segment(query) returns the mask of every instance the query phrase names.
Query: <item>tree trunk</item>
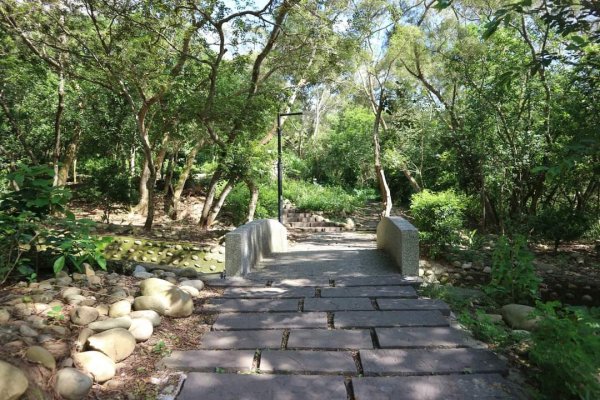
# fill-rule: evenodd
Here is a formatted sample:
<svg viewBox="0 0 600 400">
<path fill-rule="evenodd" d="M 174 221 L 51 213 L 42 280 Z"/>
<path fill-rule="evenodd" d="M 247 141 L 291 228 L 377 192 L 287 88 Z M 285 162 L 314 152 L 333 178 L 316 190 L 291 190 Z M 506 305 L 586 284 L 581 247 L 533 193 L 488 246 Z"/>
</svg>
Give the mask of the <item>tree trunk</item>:
<svg viewBox="0 0 600 400">
<path fill-rule="evenodd" d="M 65 104 L 65 88 L 64 90 L 65 80 L 63 70 L 59 71 L 58 96 L 58 101 L 55 115 L 54 130 L 54 139 L 53 162 L 54 175 L 53 186 L 59 186 L 59 165 L 61 142 L 61 127 Z"/>
<path fill-rule="evenodd" d="M 259 190 L 258 186 L 254 184 L 255 183 L 249 180 L 246 183 L 250 192 L 251 196 L 248 209 L 248 215 L 246 221 L 247 223 L 254 220 L 254 215 L 256 210 L 259 197 Z"/>
<path fill-rule="evenodd" d="M 74 177 L 74 184 L 75 182 L 75 162 L 80 141 L 82 133 L 81 126 L 78 125 L 75 130 L 74 135 L 71 141 L 67 147 L 63 158 L 62 163 L 59 167 L 58 174 L 58 186 L 63 186 L 67 184 L 70 169 L 73 165 Z"/>
<path fill-rule="evenodd" d="M 383 217 L 388 217 L 390 214 L 392 206 L 392 202 L 390 190 L 386 180 L 385 173 L 382 167 L 381 163 L 379 135 L 379 127 L 381 122 L 384 99 L 384 94 L 382 93 L 378 105 L 373 128 L 374 159 L 375 171 L 379 186 L 383 205 L 383 209 L 381 215 Z"/>
<path fill-rule="evenodd" d="M 207 228 L 211 226 L 214 222 L 220 211 L 227 197 L 233 188 L 235 184 L 235 179 L 231 178 L 223 189 L 216 203 L 213 207 L 207 219 Z"/>
<path fill-rule="evenodd" d="M 165 203 L 168 205 L 169 209 L 164 210 L 170 218 L 176 221 L 179 215 L 180 201 L 182 193 L 184 189 L 185 185 L 195 161 L 196 156 L 199 150 L 203 147 L 204 143 L 201 141 L 193 147 L 188 155 L 183 169 L 173 190 L 172 196 L 169 203 Z"/>
<path fill-rule="evenodd" d="M 147 212 L 147 217 L 143 228 L 147 231 L 151 230 L 153 224 L 154 214 L 154 207 L 155 209 L 154 200 L 154 194 L 155 190 L 156 178 L 157 177 L 156 172 L 151 172 L 148 180 L 147 181 L 147 191 L 148 195 Z"/>
<path fill-rule="evenodd" d="M 148 186 L 148 182 L 150 178 L 151 172 L 148 166 L 148 161 L 145 157 L 140 177 L 139 188 L 139 201 L 135 208 L 136 212 L 140 213 L 142 215 L 147 215 L 148 209 L 149 197 Z"/>
<path fill-rule="evenodd" d="M 220 180 L 222 174 L 222 170 L 217 169 L 213 174 L 205 200 L 202 211 L 201 217 L 199 222 L 201 229 L 207 230 L 210 225 L 208 222 L 208 218 L 213 205 L 218 183 Z"/>
</svg>

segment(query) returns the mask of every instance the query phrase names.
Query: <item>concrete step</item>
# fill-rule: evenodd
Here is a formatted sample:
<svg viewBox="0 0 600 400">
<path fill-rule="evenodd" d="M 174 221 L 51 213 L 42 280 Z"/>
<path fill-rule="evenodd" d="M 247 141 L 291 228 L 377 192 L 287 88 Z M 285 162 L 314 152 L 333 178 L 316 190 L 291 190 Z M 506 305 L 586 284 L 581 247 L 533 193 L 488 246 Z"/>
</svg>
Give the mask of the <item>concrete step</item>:
<svg viewBox="0 0 600 400">
<path fill-rule="evenodd" d="M 342 232 L 344 229 L 341 227 L 302 227 L 300 228 L 291 228 L 293 229 L 301 231 L 310 232 L 325 232 L 329 233 L 336 232 Z"/>
<path fill-rule="evenodd" d="M 318 221 L 320 222 L 287 222 L 286 225 L 292 228 L 299 228 L 318 227 L 338 227 L 338 225 L 332 222 Z"/>
<path fill-rule="evenodd" d="M 310 217 L 304 217 L 288 216 L 283 219 L 284 223 L 299 222 L 321 222 L 323 221 L 323 217 L 314 217 L 316 216 Z"/>
</svg>

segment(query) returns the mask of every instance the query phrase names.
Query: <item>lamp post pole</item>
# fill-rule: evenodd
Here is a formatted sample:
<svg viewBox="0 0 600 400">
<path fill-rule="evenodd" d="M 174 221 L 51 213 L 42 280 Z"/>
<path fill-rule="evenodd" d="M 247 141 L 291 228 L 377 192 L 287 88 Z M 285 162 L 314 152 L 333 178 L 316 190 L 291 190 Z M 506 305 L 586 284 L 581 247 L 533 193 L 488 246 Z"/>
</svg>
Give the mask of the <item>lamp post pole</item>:
<svg viewBox="0 0 600 400">
<path fill-rule="evenodd" d="M 283 187 L 282 182 L 283 178 L 282 169 L 282 138 L 281 121 L 281 117 L 286 116 L 298 116 L 304 114 L 301 112 L 296 112 L 292 113 L 278 113 L 277 120 L 277 127 L 278 149 L 277 176 L 278 174 L 278 221 L 283 224 Z"/>
</svg>

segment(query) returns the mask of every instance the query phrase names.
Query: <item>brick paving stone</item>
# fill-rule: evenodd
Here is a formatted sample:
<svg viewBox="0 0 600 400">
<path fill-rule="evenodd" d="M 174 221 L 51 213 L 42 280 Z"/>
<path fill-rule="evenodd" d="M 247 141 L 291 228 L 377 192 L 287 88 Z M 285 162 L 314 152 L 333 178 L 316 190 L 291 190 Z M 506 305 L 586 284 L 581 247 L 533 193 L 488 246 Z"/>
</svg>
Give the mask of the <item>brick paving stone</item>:
<svg viewBox="0 0 600 400">
<path fill-rule="evenodd" d="M 430 347 L 473 347 L 478 346 L 477 341 L 467 335 L 466 333 L 454 328 L 448 327 L 399 327 L 395 328 L 375 328 L 378 339 L 381 348 L 407 348 Z"/>
<path fill-rule="evenodd" d="M 318 278 L 304 278 L 286 279 L 276 280 L 272 282 L 271 286 L 274 287 L 327 287 L 330 285 L 329 278 Z"/>
<path fill-rule="evenodd" d="M 465 400 L 518 399 L 522 398 L 513 384 L 497 374 L 467 375 L 423 376 L 397 377 L 369 377 L 352 379 L 355 400 Z"/>
<path fill-rule="evenodd" d="M 302 313 L 297 312 L 295 313 L 227 313 L 219 314 L 216 321 L 213 325 L 213 330 L 245 330 L 268 329 L 283 329 L 287 328 L 292 329 L 303 329 L 314 328 L 327 329 L 327 314 L 318 312 Z"/>
<path fill-rule="evenodd" d="M 425 375 L 459 373 L 507 373 L 507 365 L 489 350 L 460 348 L 458 349 L 410 349 L 404 350 L 396 349 L 392 350 L 388 349 L 366 350 L 359 351 L 365 375 Z"/>
<path fill-rule="evenodd" d="M 410 286 L 363 286 L 361 287 L 330 287 L 321 289 L 321 297 L 325 298 L 328 297 L 373 297 L 412 298 L 418 298 L 414 288 Z"/>
<path fill-rule="evenodd" d="M 356 310 L 358 311 L 362 310 L 366 311 L 371 310 L 375 310 L 371 303 L 370 299 L 366 298 L 308 298 L 304 300 L 304 311 L 352 311 Z"/>
<path fill-rule="evenodd" d="M 315 293 L 315 289 L 310 287 L 266 287 L 262 288 L 252 287 L 227 287 L 223 293 L 222 298 L 295 298 L 314 297 Z"/>
<path fill-rule="evenodd" d="M 266 279 L 262 279 L 252 280 L 247 279 L 238 277 L 234 277 L 226 279 L 210 279 L 205 281 L 205 285 L 213 287 L 221 287 L 225 288 L 230 287 L 261 287 L 266 285 L 267 281 Z"/>
<path fill-rule="evenodd" d="M 232 400 L 236 399 L 251 400 L 341 400 L 347 400 L 344 378 L 340 376 L 311 376 L 289 375 L 257 375 L 190 373 L 187 378 L 177 400 Z"/>
<path fill-rule="evenodd" d="M 384 298 L 382 299 L 377 299 L 380 310 L 439 310 L 443 315 L 450 316 L 450 308 L 445 302 L 437 299 L 394 299 Z"/>
<path fill-rule="evenodd" d="M 255 351 L 239 350 L 189 350 L 187 351 L 174 351 L 167 357 L 162 359 L 160 362 L 161 367 L 184 371 L 211 372 L 215 372 L 217 368 L 226 371 L 236 372 L 239 371 L 250 371 L 252 367 Z"/>
<path fill-rule="evenodd" d="M 421 279 L 414 277 L 404 277 L 398 274 L 399 275 L 378 275 L 372 276 L 350 277 L 340 277 L 333 278 L 336 287 L 345 287 L 368 286 L 419 286 L 421 283 Z"/>
<path fill-rule="evenodd" d="M 326 374 L 356 374 L 357 370 L 354 360 L 350 352 L 333 351 L 306 351 L 280 350 L 268 351 L 261 352 L 260 365 L 259 367 L 261 372 L 274 373 Z"/>
<path fill-rule="evenodd" d="M 404 326 L 409 327 L 428 326 L 432 327 L 441 326 L 448 326 L 449 324 L 445 317 L 437 311 L 342 311 L 334 313 L 334 324 L 335 328 L 360 328 L 383 327 L 400 327 Z"/>
<path fill-rule="evenodd" d="M 228 299 L 216 298 L 211 300 L 203 306 L 203 311 L 216 312 L 293 312 L 298 311 L 298 299 Z"/>
<path fill-rule="evenodd" d="M 325 350 L 348 349 L 373 349 L 373 344 L 369 330 L 291 330 L 287 344 L 287 349 L 318 349 Z"/>
<path fill-rule="evenodd" d="M 201 348 L 206 349 L 280 349 L 283 335 L 283 330 L 255 330 L 253 331 L 211 331 L 204 334 L 201 338 Z"/>
</svg>

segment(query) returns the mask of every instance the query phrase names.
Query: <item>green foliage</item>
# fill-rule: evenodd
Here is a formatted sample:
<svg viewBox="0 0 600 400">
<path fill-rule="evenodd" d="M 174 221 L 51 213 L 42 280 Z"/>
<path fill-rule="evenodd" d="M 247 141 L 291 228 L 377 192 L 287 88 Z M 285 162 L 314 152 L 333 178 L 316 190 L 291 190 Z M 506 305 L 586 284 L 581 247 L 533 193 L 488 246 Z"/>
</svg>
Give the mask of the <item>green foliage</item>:
<svg viewBox="0 0 600 400">
<path fill-rule="evenodd" d="M 428 190 L 423 190 L 422 192 L 414 194 L 411 198 L 410 212 L 414 222 L 419 231 L 422 242 L 427 246 L 431 256 L 436 256 L 442 249 L 459 244 L 460 240 L 459 231 L 463 228 L 464 220 L 464 211 L 466 207 L 466 197 L 451 190 L 444 191 L 435 193 Z"/>
<path fill-rule="evenodd" d="M 65 315 L 61 312 L 63 311 L 62 306 L 58 305 L 53 307 L 47 312 L 46 316 L 47 314 L 48 319 L 59 321 L 63 321 L 65 319 Z"/>
<path fill-rule="evenodd" d="M 553 240 L 556 252 L 560 242 L 574 240 L 580 238 L 589 228 L 591 224 L 589 218 L 583 211 L 573 210 L 568 207 L 546 207 L 534 218 L 533 223 L 534 232 L 541 238 Z"/>
<path fill-rule="evenodd" d="M 284 183 L 284 197 L 288 199 L 300 210 L 313 211 L 322 211 L 329 214 L 338 215 L 345 215 L 354 212 L 357 208 L 362 206 L 367 200 L 371 200 L 375 197 L 374 190 L 355 190 L 352 194 L 338 186 L 323 186 L 318 184 L 310 183 L 303 181 L 291 180 Z"/>
<path fill-rule="evenodd" d="M 474 315 L 467 311 L 460 313 L 458 317 L 459 322 L 467 327 L 472 333 L 475 338 L 494 345 L 503 347 L 509 344 L 511 337 L 505 326 L 495 324 L 483 310 L 477 309 Z"/>
<path fill-rule="evenodd" d="M 598 379 L 598 372 L 600 368 L 600 310 L 596 309 L 587 310 L 579 308 L 562 308 L 558 302 L 546 303 L 538 303 L 539 314 L 543 317 L 532 335 L 533 344 L 530 350 L 529 356 L 532 362 L 539 368 L 536 373 L 537 379 L 543 396 L 547 399 L 600 399 L 600 383 Z"/>
<path fill-rule="evenodd" d="M 517 234 L 512 243 L 504 236 L 500 237 L 495 247 L 492 258 L 492 278 L 490 284 L 486 287 L 486 292 L 497 301 L 504 304 L 509 303 L 532 303 L 540 296 L 538 291 L 540 280 L 536 275 L 532 262 L 534 258 L 533 254 L 528 250 L 526 237 Z"/>
</svg>

